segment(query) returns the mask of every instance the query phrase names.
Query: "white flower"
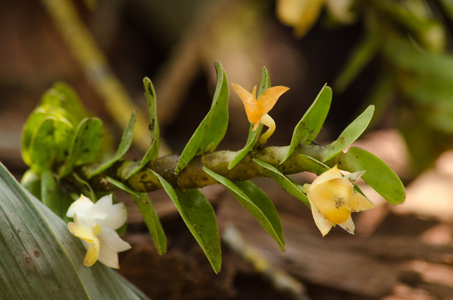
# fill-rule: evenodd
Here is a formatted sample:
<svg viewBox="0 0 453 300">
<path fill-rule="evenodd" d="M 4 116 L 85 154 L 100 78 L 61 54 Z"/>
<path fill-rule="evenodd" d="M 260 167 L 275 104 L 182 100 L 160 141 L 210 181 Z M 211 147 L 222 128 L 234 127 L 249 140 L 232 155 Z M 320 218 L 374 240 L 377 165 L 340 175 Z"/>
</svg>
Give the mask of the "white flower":
<svg viewBox="0 0 453 300">
<path fill-rule="evenodd" d="M 121 239 L 115 230 L 122 226 L 127 221 L 127 213 L 126 208 L 123 203 L 112 204 L 112 195 L 104 196 L 95 203 L 85 196 L 81 195 L 82 196 L 70 206 L 67 212 L 67 216 L 73 218 L 75 222 L 69 222 L 68 225 L 69 230 L 73 235 L 82 239 L 84 245 L 87 251 L 84 261 L 84 265 L 91 266 L 98 260 L 109 267 L 119 269 L 118 256 L 118 252 L 129 250 L 131 248 L 130 244 Z"/>
<path fill-rule="evenodd" d="M 318 228 L 324 237 L 329 232 L 331 228 L 337 224 L 353 235 L 355 227 L 351 217 L 351 212 L 357 212 L 371 209 L 374 205 L 366 197 L 354 190 L 353 184 L 365 172 L 355 172 L 343 177 L 338 169 L 336 165 L 332 168 L 322 174 L 310 184 L 305 184 L 304 189 L 310 202 L 313 218 Z"/>
</svg>

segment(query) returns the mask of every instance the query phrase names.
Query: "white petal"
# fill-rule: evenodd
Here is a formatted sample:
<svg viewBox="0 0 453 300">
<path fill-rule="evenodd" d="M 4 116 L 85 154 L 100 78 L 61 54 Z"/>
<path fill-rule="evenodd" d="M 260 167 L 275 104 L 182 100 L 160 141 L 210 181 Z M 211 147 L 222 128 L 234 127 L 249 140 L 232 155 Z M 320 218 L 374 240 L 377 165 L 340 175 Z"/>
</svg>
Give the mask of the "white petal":
<svg viewBox="0 0 453 300">
<path fill-rule="evenodd" d="M 123 240 L 121 238 L 117 233 L 116 231 L 109 228 L 102 228 L 101 232 L 98 236 L 101 241 L 101 245 L 103 246 L 107 246 L 111 249 L 117 252 L 120 252 L 125 251 L 131 249 L 131 248 L 130 244 Z"/>
<path fill-rule="evenodd" d="M 112 205 L 112 194 L 105 196 L 98 200 L 94 205 L 89 211 L 88 213 L 90 218 L 97 219 L 104 219 L 108 216 L 109 210 Z"/>
<path fill-rule="evenodd" d="M 324 236 L 331 230 L 331 229 L 334 224 L 325 218 L 316 206 L 310 201 L 310 204 L 313 217 L 314 220 L 316 225 L 320 231 L 323 237 Z"/>
<path fill-rule="evenodd" d="M 105 245 L 102 245 L 99 252 L 98 260 L 105 265 L 111 268 L 119 269 L 118 253 Z"/>
<path fill-rule="evenodd" d="M 122 226 L 127 220 L 127 210 L 124 204 L 122 203 L 118 203 L 111 206 L 110 206 L 108 211 L 108 215 L 109 216 L 102 220 L 97 221 L 98 222 L 102 228 L 107 227 L 112 229 L 115 230 Z"/>
<path fill-rule="evenodd" d="M 351 217 L 349 217 L 344 223 L 338 224 L 340 226 L 349 233 L 352 234 L 354 234 L 355 226 Z"/>
<path fill-rule="evenodd" d="M 67 217 L 73 218 L 74 214 L 77 213 L 78 217 L 83 219 L 85 216 L 87 211 L 94 205 L 92 201 L 88 198 L 81 194 L 80 198 L 71 204 L 67 212 Z"/>
</svg>

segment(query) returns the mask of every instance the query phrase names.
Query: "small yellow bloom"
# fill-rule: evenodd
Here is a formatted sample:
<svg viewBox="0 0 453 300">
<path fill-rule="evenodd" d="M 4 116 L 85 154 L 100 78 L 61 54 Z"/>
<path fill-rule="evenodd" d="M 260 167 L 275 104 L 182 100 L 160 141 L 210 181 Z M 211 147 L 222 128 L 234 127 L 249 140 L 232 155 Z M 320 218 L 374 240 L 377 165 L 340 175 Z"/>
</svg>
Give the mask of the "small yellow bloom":
<svg viewBox="0 0 453 300">
<path fill-rule="evenodd" d="M 73 218 L 74 222 L 68 222 L 68 229 L 73 235 L 82 239 L 84 245 L 87 251 L 84 261 L 84 265 L 91 266 L 98 260 L 109 267 L 119 269 L 118 256 L 118 252 L 129 250 L 131 248 L 130 244 L 121 239 L 115 230 L 122 226 L 127 221 L 127 212 L 124 203 L 112 204 L 112 195 L 104 196 L 95 203 L 85 196 L 81 195 L 81 197 L 70 206 L 66 216 Z"/>
<path fill-rule="evenodd" d="M 304 185 L 304 190 L 306 191 L 311 207 L 314 220 L 318 228 L 324 237 L 329 232 L 331 228 L 337 224 L 353 235 L 355 227 L 351 217 L 351 212 L 357 212 L 371 209 L 373 206 L 372 202 L 355 190 L 352 184 L 365 172 L 356 172 L 343 177 L 338 169 L 336 165 L 333 168 L 323 173 L 311 184 Z"/>
<path fill-rule="evenodd" d="M 283 24 L 294 27 L 294 34 L 298 37 L 302 37 L 307 33 L 317 20 L 324 5 L 326 5 L 329 14 L 336 20 L 343 23 L 351 23 L 355 20 L 355 16 L 351 9 L 353 2 L 352 0 L 277 0 L 277 16 Z"/>
<path fill-rule="evenodd" d="M 234 83 L 232 83 L 233 88 L 236 92 L 242 101 L 249 121 L 253 125 L 253 130 L 256 130 L 260 123 L 265 125 L 269 128 L 267 132 L 261 136 L 260 140 L 261 144 L 265 143 L 275 130 L 276 126 L 274 120 L 267 114 L 274 106 L 281 95 L 290 89 L 284 86 L 276 86 L 266 89 L 256 100 L 256 86 L 253 88 L 252 93 L 249 92 L 242 87 Z"/>
</svg>

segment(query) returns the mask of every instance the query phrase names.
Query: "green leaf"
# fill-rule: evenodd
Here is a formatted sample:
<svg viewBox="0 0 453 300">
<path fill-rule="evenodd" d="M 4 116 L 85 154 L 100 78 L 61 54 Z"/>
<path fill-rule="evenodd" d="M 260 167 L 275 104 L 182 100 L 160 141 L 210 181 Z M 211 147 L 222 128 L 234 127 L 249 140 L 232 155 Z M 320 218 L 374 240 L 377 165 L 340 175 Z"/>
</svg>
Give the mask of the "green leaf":
<svg viewBox="0 0 453 300">
<path fill-rule="evenodd" d="M 73 200 L 68 192 L 64 191 L 58 183 L 54 177 L 53 173 L 49 170 L 45 170 L 42 175 L 41 186 L 41 199 L 44 204 L 48 207 L 57 215 L 64 220 L 67 221 L 66 213 Z"/>
<path fill-rule="evenodd" d="M 215 91 L 212 102 L 211 109 L 195 131 L 182 153 L 176 167 L 176 172 L 177 174 L 185 168 L 195 155 L 214 151 L 225 135 L 228 125 L 228 100 L 229 92 L 228 81 L 224 70 L 219 61 L 215 65 L 217 73 L 217 82 Z"/>
<path fill-rule="evenodd" d="M 237 151 L 237 153 L 230 163 L 228 167 L 229 170 L 233 169 L 249 152 L 253 150 L 258 141 L 262 131 L 264 125 L 259 124 L 258 128 L 253 131 L 253 124 L 250 124 L 249 130 L 247 139 L 246 144 L 241 150 Z M 262 79 L 260 85 L 257 96 L 258 97 L 267 89 L 271 87 L 271 85 L 269 73 L 266 67 L 263 67 Z"/>
<path fill-rule="evenodd" d="M 55 143 L 54 135 L 55 131 L 54 120 L 46 117 L 38 127 L 35 134 L 31 139 L 28 154 L 26 154 L 29 158 L 30 167 L 36 174 L 40 175 L 45 169 L 50 169 L 53 163 L 57 150 Z"/>
<path fill-rule="evenodd" d="M 302 144 L 307 144 L 314 140 L 318 134 L 322 127 L 329 111 L 331 103 L 332 97 L 332 92 L 331 88 L 325 85 L 321 90 L 313 103 L 296 126 L 294 131 L 290 145 L 284 159 L 280 162 L 282 163 L 285 162 L 288 158 L 294 151 L 296 147 Z"/>
<path fill-rule="evenodd" d="M 135 174 L 140 170 L 148 163 L 158 158 L 159 150 L 159 141 L 160 135 L 159 130 L 159 126 L 157 118 L 157 109 L 156 104 L 157 100 L 155 90 L 153 85 L 151 81 L 147 76 L 143 80 L 145 91 L 145 95 L 147 100 L 149 119 L 149 127 L 151 144 L 149 148 L 142 159 L 139 164 L 130 164 L 127 169 L 125 168 L 122 175 L 126 180 Z"/>
<path fill-rule="evenodd" d="M 257 220 L 261 225 L 271 236 L 277 243 L 282 251 L 284 251 L 284 239 L 280 220 L 274 206 L 267 195 L 252 183 L 247 181 L 234 183 L 228 179 L 204 167 L 203 168 L 204 172 L 216 180 L 227 188 L 244 208 L 246 208 Z"/>
<path fill-rule="evenodd" d="M 326 145 L 320 155 L 321 159 L 320 160 L 324 162 L 330 159 L 335 156 L 358 139 L 365 130 L 370 122 L 374 112 L 374 107 L 375 106 L 371 105 L 350 124 L 347 127 L 340 135 L 337 140 L 328 145 Z"/>
<path fill-rule="evenodd" d="M 63 177 L 69 174 L 75 166 L 92 163 L 96 162 L 100 155 L 100 151 L 102 144 L 103 130 L 102 121 L 97 118 L 86 118 L 81 121 L 76 130 L 72 143 L 67 161 L 59 172 L 59 176 Z"/>
<path fill-rule="evenodd" d="M 174 203 L 185 224 L 200 246 L 208 259 L 215 273 L 220 272 L 221 266 L 221 253 L 220 238 L 214 210 L 209 202 L 199 190 L 193 189 L 189 189 L 184 191 L 178 188 L 174 189 L 167 181 L 157 173 L 153 172 L 157 177 L 163 188 Z"/>
<path fill-rule="evenodd" d="M 405 200 L 405 191 L 404 186 L 400 179 L 386 163 L 374 155 L 363 149 L 355 147 L 351 147 L 346 153 L 342 153 L 327 163 L 332 166 L 336 164 L 342 169 L 351 172 L 355 172 L 364 170 L 366 171 L 361 178 L 385 199 L 385 200 L 394 205 L 402 204 Z"/>
<path fill-rule="evenodd" d="M 134 127 L 136 119 L 136 113 L 137 112 L 133 111 L 130 118 L 129 122 L 124 130 L 122 135 L 120 144 L 116 152 L 113 157 L 109 158 L 103 162 L 92 171 L 89 173 L 88 178 L 91 178 L 96 175 L 104 171 L 113 165 L 117 161 L 122 159 L 130 147 L 132 143 L 133 137 Z"/>
<path fill-rule="evenodd" d="M 147 195 L 143 193 L 138 193 L 122 183 L 110 177 L 106 177 L 107 180 L 118 188 L 124 191 L 130 195 L 133 199 L 138 207 L 152 238 L 155 247 L 158 254 L 161 255 L 165 254 L 167 251 L 167 243 L 165 234 L 162 226 L 158 216 L 151 201 Z"/>
<path fill-rule="evenodd" d="M 273 178 L 283 189 L 293 196 L 300 200 L 310 209 L 310 205 L 307 197 L 302 191 L 302 185 L 297 184 L 294 180 L 286 176 L 273 166 L 269 164 L 257 159 L 253 159 L 253 161 L 262 167 L 269 171 L 269 176 Z"/>
<path fill-rule="evenodd" d="M 1 163 L 0 165 L 0 220 L 0 263 L 2 271 L 0 275 L 0 299 L 45 299 L 49 300 L 70 299 L 143 299 L 147 298 L 115 272 L 98 262 L 93 267 L 86 267 L 82 264 L 86 251 L 80 240 L 70 234 L 66 224 L 38 200 L 26 191 L 13 177 Z"/>
</svg>

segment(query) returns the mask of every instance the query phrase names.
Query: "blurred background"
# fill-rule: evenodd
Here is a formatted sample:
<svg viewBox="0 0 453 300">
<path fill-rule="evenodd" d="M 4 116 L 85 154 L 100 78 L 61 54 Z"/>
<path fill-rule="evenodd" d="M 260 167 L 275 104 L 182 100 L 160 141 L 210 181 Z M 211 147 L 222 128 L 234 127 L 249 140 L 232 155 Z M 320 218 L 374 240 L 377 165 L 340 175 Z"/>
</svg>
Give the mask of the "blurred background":
<svg viewBox="0 0 453 300">
<path fill-rule="evenodd" d="M 216 207 L 220 227 L 227 228 L 231 224 L 240 229 L 245 239 L 262 252 L 275 268 L 285 271 L 303 287 L 297 291 L 283 291 L 265 274 L 261 273 L 238 252 L 225 246 L 223 271 L 215 276 L 169 202 L 161 192 L 152 193 L 169 240 L 169 253 L 160 258 L 153 249 L 140 216 L 131 205 L 128 238 L 135 248 L 122 256 L 121 272 L 154 299 L 304 299 L 453 299 L 452 237 L 453 197 L 453 61 L 452 51 L 453 4 L 446 0 L 324 0 L 166 0 L 89 0 L 41 0 L 0 1 L 0 159 L 19 179 L 26 168 L 20 156 L 22 126 L 44 92 L 57 81 L 65 81 L 74 87 L 91 113 L 101 118 L 110 133 L 112 145 L 116 144 L 133 107 L 146 118 L 146 104 L 142 80 L 147 75 L 154 83 L 158 101 L 158 117 L 165 146 L 163 153 L 180 153 L 210 107 L 216 79 L 214 61 L 221 61 L 229 80 L 250 90 L 260 82 L 263 65 L 269 69 L 272 84 L 291 87 L 270 113 L 276 122 L 277 130 L 268 145 L 288 145 L 295 126 L 325 84 L 333 88 L 332 108 L 317 142 L 324 143 L 334 140 L 349 123 L 370 104 L 376 105 L 376 114 L 366 134 L 357 144 L 385 160 L 398 174 L 407 186 L 407 202 L 399 207 L 390 207 L 377 195 L 362 188 L 377 208 L 356 216 L 357 233 L 354 238 L 336 229 L 325 238 L 321 238 L 307 209 L 264 178 L 257 181 L 263 185 L 281 214 L 287 241 L 287 251 L 281 253 L 254 221 L 219 187 L 210 187 L 204 190 Z M 245 144 L 249 125 L 242 104 L 235 94 L 230 92 L 230 127 L 219 149 L 238 150 Z M 128 158 L 139 158 L 145 150 L 146 139 L 137 128 L 138 138 Z M 304 174 L 294 177 L 302 182 L 314 178 Z"/>
</svg>

